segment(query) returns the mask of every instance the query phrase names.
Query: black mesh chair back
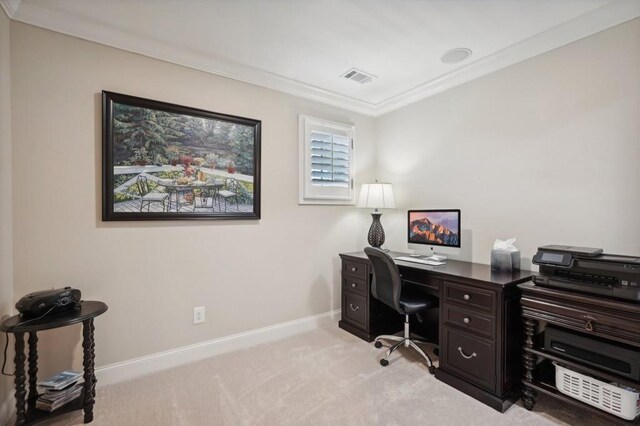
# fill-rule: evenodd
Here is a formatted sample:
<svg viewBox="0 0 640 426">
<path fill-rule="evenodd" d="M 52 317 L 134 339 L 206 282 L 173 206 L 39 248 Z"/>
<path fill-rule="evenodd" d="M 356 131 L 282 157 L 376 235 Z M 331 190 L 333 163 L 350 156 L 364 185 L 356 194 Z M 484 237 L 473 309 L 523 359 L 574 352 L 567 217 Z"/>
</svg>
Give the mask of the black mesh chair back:
<svg viewBox="0 0 640 426">
<path fill-rule="evenodd" d="M 403 315 L 404 312 L 399 303 L 402 287 L 402 282 L 400 273 L 397 266 L 390 255 L 380 249 L 372 247 L 367 247 L 363 250 L 372 264 L 373 270 L 372 293 L 374 297 Z"/>
</svg>

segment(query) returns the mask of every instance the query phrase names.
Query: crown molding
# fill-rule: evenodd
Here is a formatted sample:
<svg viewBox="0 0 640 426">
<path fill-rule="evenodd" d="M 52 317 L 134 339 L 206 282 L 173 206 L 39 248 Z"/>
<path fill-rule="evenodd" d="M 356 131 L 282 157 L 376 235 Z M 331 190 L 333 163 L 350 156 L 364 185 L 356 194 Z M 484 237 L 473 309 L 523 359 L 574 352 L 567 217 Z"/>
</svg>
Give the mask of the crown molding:
<svg viewBox="0 0 640 426">
<path fill-rule="evenodd" d="M 21 0 L 0 0 L 1 4 L 11 19 L 101 44 L 209 73 L 315 101 L 370 116 L 379 116 L 509 66 L 578 40 L 640 16 L 640 0 L 613 0 L 606 5 L 538 34 L 484 58 L 479 59 L 461 68 L 399 94 L 376 103 L 360 100 L 262 70 L 189 50 L 161 45 L 155 41 L 135 34 L 125 33 L 104 24 L 67 15 L 46 7 L 46 3 L 25 2 L 20 5 Z"/>
<path fill-rule="evenodd" d="M 0 0 L 0 5 L 10 19 L 13 19 L 15 15 L 18 10 L 21 0 Z"/>
<path fill-rule="evenodd" d="M 614 0 L 606 5 L 591 12 L 582 15 L 483 58 L 408 91 L 402 93 L 376 104 L 376 115 L 381 115 L 442 92 L 483 76 L 555 49 L 636 18 L 640 16 L 640 1 L 634 0 Z"/>
<path fill-rule="evenodd" d="M 375 115 L 375 104 L 343 95 L 249 66 L 210 56 L 190 50 L 162 45 L 154 40 L 135 34 L 122 32 L 110 26 L 73 16 L 69 16 L 52 9 L 47 9 L 40 3 L 25 3 L 14 16 L 14 20 L 89 41 L 205 72 L 308 99 L 367 115 Z"/>
</svg>

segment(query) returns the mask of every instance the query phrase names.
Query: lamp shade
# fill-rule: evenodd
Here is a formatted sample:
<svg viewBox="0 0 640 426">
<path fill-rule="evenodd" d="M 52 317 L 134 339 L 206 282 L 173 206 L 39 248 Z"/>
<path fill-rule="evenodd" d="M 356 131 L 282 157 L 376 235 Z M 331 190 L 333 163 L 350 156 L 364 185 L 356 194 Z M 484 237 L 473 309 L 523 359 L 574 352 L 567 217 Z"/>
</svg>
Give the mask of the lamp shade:
<svg viewBox="0 0 640 426">
<path fill-rule="evenodd" d="M 391 183 L 382 183 L 374 182 L 376 183 L 362 184 L 358 201 L 357 206 L 363 208 L 371 208 L 375 209 L 384 208 L 395 208 L 396 206 Z"/>
</svg>

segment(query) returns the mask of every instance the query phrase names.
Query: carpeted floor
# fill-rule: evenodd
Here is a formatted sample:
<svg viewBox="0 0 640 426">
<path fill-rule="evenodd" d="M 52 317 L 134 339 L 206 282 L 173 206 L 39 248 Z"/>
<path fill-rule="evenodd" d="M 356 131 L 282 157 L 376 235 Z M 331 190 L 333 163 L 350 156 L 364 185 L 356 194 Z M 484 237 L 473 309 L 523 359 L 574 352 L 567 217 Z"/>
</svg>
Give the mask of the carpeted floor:
<svg viewBox="0 0 640 426">
<path fill-rule="evenodd" d="M 518 403 L 502 414 L 435 379 L 416 355 L 401 348 L 388 367 L 381 367 L 377 361 L 383 351 L 333 326 L 299 335 L 275 343 L 265 344 L 98 389 L 94 425 L 447 425 L 553 425 L 558 424 L 587 425 L 602 424 L 595 418 L 579 414 L 551 399 L 541 397 L 533 413 L 526 410 Z M 61 416 L 44 425 L 82 425 L 82 413 L 78 411 Z"/>
</svg>

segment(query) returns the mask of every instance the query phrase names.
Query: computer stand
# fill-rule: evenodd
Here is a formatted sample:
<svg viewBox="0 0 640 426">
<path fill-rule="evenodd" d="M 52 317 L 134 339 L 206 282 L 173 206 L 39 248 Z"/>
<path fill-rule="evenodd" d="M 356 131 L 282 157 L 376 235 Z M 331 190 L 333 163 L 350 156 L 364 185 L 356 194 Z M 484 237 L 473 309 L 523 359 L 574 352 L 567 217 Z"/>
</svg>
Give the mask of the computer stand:
<svg viewBox="0 0 640 426">
<path fill-rule="evenodd" d="M 438 254 L 434 251 L 433 247 L 430 248 L 431 252 L 431 256 L 425 257 L 425 259 L 435 261 L 443 261 L 447 260 L 447 256 L 439 254 Z"/>
<path fill-rule="evenodd" d="M 447 260 L 447 257 L 443 255 L 433 254 L 431 256 L 425 257 L 426 260 L 439 261 L 443 261 Z"/>
</svg>

